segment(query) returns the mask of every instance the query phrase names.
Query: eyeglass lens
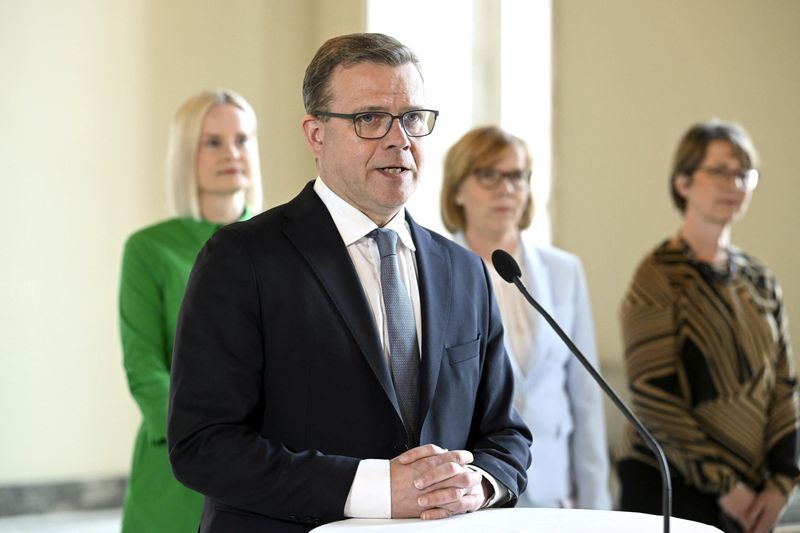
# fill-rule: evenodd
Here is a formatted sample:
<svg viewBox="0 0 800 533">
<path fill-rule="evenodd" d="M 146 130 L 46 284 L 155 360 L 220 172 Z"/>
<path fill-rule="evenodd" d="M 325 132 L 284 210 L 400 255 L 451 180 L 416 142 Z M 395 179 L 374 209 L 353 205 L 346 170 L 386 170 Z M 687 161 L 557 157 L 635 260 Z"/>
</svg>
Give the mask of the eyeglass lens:
<svg viewBox="0 0 800 533">
<path fill-rule="evenodd" d="M 490 168 L 484 168 L 475 170 L 474 174 L 480 184 L 487 187 L 495 187 L 503 178 L 507 178 L 516 188 L 520 188 L 528 184 L 531 175 L 531 171 L 519 170 L 514 170 L 505 172 Z"/>
<path fill-rule="evenodd" d="M 735 178 L 737 182 L 749 189 L 754 189 L 757 185 L 760 177 L 758 170 L 753 168 L 745 170 L 733 171 L 725 167 L 701 167 L 699 170 L 705 171 L 709 175 L 717 179 L 728 179 Z"/>
<path fill-rule="evenodd" d="M 356 114 L 354 118 L 356 133 L 363 138 L 381 138 L 389 132 L 395 116 L 387 112 L 367 112 Z M 436 119 L 435 113 L 428 110 L 413 110 L 400 115 L 401 125 L 408 136 L 413 137 L 425 136 L 431 133 Z"/>
</svg>

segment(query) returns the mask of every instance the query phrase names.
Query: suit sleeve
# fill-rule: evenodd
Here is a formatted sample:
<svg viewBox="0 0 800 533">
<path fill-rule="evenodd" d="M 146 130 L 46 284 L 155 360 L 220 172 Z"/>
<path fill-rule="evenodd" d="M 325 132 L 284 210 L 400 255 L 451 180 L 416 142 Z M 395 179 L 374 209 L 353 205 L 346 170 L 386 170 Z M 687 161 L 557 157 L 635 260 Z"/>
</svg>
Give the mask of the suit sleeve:
<svg viewBox="0 0 800 533">
<path fill-rule="evenodd" d="M 345 501 L 359 462 L 356 458 L 320 454 L 313 450 L 290 450 L 281 442 L 259 432 L 262 417 L 270 415 L 263 402 L 264 359 L 282 354 L 265 353 L 259 288 L 252 260 L 233 228 L 223 228 L 207 244 L 199 256 L 191 275 L 179 317 L 173 361 L 168 437 L 170 458 L 176 477 L 187 486 L 237 510 L 255 513 L 281 520 L 296 521 L 298 516 L 314 516 L 326 521 L 342 519 Z"/>
<path fill-rule="evenodd" d="M 569 449 L 572 474 L 572 482 L 577 494 L 577 504 L 578 508 L 599 509 L 610 509 L 611 503 L 608 485 L 608 451 L 601 389 L 581 363 L 570 354 L 567 370 L 567 392 L 574 422 L 574 427 Z M 575 314 L 571 336 L 576 345 L 596 369 L 600 371 L 587 286 L 581 262 L 576 259 L 573 265 L 571 306 Z"/>
<path fill-rule="evenodd" d="M 153 261 L 153 250 L 141 236 L 133 236 L 125 245 L 123 256 L 119 296 L 119 323 L 123 354 L 123 363 L 130 391 L 142 414 L 145 428 L 152 443 L 164 442 L 166 438 L 167 412 L 169 385 L 169 358 L 164 318 L 164 303 L 157 261 Z"/>
<path fill-rule="evenodd" d="M 530 446 L 532 439 L 531 433 L 513 406 L 514 392 L 513 372 L 503 342 L 503 328 L 498 307 L 495 300 L 489 274 L 484 265 L 485 281 L 488 293 L 487 334 L 484 364 L 477 394 L 470 441 L 475 465 L 487 472 L 508 489 L 510 499 L 505 502 L 498 502 L 497 506 L 512 507 L 527 485 L 527 471 L 531 462 Z"/>
</svg>

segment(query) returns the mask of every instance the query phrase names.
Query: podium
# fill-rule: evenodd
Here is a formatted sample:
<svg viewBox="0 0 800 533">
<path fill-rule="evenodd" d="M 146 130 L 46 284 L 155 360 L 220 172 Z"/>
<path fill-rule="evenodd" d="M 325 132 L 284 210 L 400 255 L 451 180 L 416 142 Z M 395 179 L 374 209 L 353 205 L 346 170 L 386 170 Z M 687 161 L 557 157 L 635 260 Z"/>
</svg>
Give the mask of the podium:
<svg viewBox="0 0 800 533">
<path fill-rule="evenodd" d="M 589 531 L 596 533 L 660 533 L 663 529 L 663 516 L 628 512 L 572 509 L 518 508 L 514 509 L 486 509 L 473 513 L 456 516 L 441 520 L 425 521 L 418 519 L 351 519 L 330 523 L 314 529 L 313 533 L 410 533 L 414 532 L 429 533 L 583 533 Z M 670 533 L 722 533 L 717 528 L 691 521 L 672 517 L 670 523 Z"/>
</svg>

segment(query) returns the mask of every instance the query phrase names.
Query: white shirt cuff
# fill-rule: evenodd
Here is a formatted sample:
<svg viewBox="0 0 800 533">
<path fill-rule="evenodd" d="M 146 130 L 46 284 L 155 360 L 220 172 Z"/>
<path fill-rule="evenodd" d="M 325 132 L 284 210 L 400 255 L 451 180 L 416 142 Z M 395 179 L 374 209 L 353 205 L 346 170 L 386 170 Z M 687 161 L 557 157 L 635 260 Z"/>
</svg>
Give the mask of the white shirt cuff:
<svg viewBox="0 0 800 533">
<path fill-rule="evenodd" d="M 482 469 L 474 465 L 468 464 L 467 467 L 479 473 L 490 483 L 493 488 L 494 494 L 482 507 L 483 508 L 491 507 L 498 503 L 504 503 L 508 501 L 509 497 L 509 493 L 507 488 L 496 480 L 492 476 Z"/>
<path fill-rule="evenodd" d="M 390 464 L 389 460 L 365 459 L 360 461 L 344 507 L 344 516 L 351 518 L 369 518 L 386 519 L 391 518 L 391 493 Z"/>
</svg>

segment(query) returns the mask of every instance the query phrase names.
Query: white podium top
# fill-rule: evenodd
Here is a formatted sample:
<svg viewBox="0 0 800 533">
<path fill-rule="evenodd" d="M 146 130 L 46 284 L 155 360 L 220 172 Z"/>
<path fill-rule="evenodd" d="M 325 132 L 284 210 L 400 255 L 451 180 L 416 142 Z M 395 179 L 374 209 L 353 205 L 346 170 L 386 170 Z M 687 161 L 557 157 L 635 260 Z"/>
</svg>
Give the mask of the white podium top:
<svg viewBox="0 0 800 533">
<path fill-rule="evenodd" d="M 312 531 L 316 533 L 354 532 L 361 533 L 403 533 L 407 532 L 442 533 L 514 533 L 518 532 L 553 533 L 584 533 L 588 531 L 595 533 L 657 533 L 663 531 L 663 516 L 625 512 L 569 509 L 519 508 L 515 509 L 490 509 L 440 520 L 428 521 L 417 519 L 349 519 L 324 525 Z M 721 533 L 717 528 L 691 521 L 670 517 L 670 533 Z"/>
</svg>

